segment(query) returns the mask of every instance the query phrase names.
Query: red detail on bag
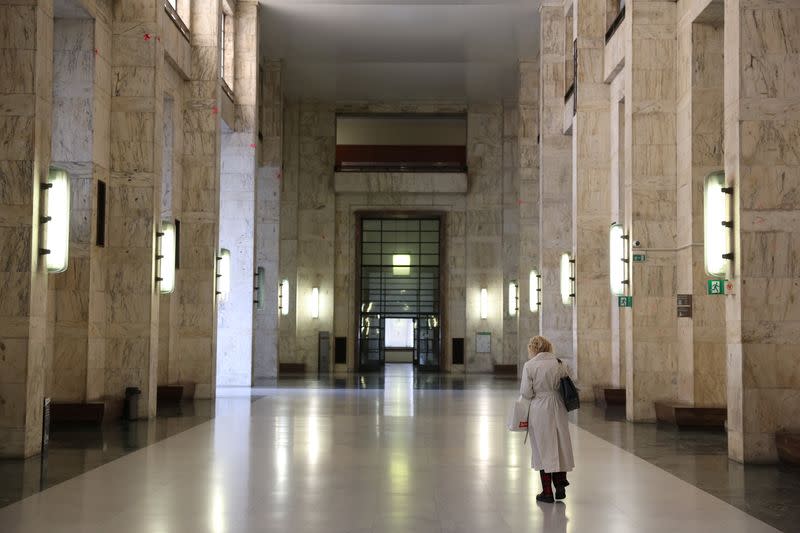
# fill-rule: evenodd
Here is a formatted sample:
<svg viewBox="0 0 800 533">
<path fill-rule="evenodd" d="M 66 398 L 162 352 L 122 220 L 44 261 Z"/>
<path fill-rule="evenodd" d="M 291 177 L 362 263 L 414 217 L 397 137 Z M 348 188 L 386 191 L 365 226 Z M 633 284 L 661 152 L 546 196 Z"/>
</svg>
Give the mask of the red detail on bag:
<svg viewBox="0 0 800 533">
<path fill-rule="evenodd" d="M 528 422 L 526 421 L 524 422 L 520 422 L 519 427 L 522 428 L 528 428 Z"/>
</svg>

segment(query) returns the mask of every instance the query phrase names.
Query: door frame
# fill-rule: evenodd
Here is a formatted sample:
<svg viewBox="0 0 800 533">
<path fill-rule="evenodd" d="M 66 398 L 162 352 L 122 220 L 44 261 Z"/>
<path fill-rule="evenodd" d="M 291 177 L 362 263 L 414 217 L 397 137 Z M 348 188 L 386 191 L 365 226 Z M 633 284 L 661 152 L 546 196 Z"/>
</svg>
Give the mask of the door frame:
<svg viewBox="0 0 800 533">
<path fill-rule="evenodd" d="M 353 231 L 355 248 L 354 261 L 354 285 L 352 316 L 357 317 L 353 322 L 352 332 L 354 336 L 353 370 L 361 373 L 360 330 L 361 279 L 362 242 L 361 230 L 363 219 L 439 219 L 439 307 L 440 327 L 439 360 L 438 371 L 450 371 L 449 352 L 446 348 L 448 335 L 447 308 L 447 274 L 448 268 L 446 250 L 447 239 L 446 235 L 447 211 L 437 210 L 418 210 L 410 209 L 398 210 L 360 209 L 353 212 L 355 221 Z"/>
</svg>

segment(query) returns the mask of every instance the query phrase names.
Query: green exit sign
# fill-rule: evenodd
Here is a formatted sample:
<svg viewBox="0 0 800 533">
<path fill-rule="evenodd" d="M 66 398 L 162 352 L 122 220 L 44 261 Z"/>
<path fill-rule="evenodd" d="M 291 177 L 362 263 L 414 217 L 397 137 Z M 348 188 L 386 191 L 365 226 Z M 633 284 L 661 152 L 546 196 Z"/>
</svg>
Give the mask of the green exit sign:
<svg viewBox="0 0 800 533">
<path fill-rule="evenodd" d="M 633 296 L 619 296 L 618 299 L 618 307 L 622 308 L 627 307 L 629 308 L 632 307 L 633 300 Z"/>
<path fill-rule="evenodd" d="M 718 279 L 711 279 L 707 281 L 707 295 L 725 295 L 725 290 L 726 280 Z"/>
<path fill-rule="evenodd" d="M 633 254 L 632 259 L 633 257 L 633 262 L 645 262 L 646 260 L 646 254 L 642 253 L 638 253 L 640 254 Z"/>
</svg>

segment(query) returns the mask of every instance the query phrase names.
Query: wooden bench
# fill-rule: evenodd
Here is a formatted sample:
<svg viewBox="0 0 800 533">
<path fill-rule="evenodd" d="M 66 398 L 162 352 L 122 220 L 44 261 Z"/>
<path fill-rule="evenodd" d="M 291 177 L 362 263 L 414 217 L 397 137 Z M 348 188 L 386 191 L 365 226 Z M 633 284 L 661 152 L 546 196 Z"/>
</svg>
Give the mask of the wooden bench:
<svg viewBox="0 0 800 533">
<path fill-rule="evenodd" d="M 725 425 L 727 416 L 727 408 L 723 407 L 707 406 L 695 406 L 687 402 L 669 401 L 655 402 L 656 417 L 658 422 L 675 425 L 679 428 L 700 428 L 725 429 Z"/>
<path fill-rule="evenodd" d="M 601 406 L 624 406 L 626 403 L 626 388 L 619 388 L 609 385 L 593 385 L 595 404 Z"/>
<path fill-rule="evenodd" d="M 506 377 L 516 378 L 517 374 L 517 364 L 495 364 L 493 370 L 495 375 Z"/>
<path fill-rule="evenodd" d="M 183 400 L 184 387 L 181 385 L 159 385 L 157 388 L 157 404 L 178 404 Z"/>
<path fill-rule="evenodd" d="M 788 464 L 800 466 L 800 434 L 778 433 L 776 436 L 776 443 L 778 454 L 780 461 Z"/>
<path fill-rule="evenodd" d="M 50 405 L 50 420 L 52 424 L 68 423 L 94 424 L 98 425 L 102 424 L 105 412 L 105 404 L 100 402 L 82 403 L 52 402 Z"/>
</svg>

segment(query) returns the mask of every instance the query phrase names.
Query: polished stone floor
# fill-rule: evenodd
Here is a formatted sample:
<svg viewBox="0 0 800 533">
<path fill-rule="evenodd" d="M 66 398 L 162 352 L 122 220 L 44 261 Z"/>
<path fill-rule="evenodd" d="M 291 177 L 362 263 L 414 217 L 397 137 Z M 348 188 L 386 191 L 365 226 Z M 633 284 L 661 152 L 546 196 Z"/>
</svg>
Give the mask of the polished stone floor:
<svg viewBox="0 0 800 533">
<path fill-rule="evenodd" d="M 694 531 L 765 532 L 776 529 L 581 426 L 571 425 L 577 468 L 570 476 L 567 501 L 556 504 L 537 504 L 538 477 L 529 468 L 529 451 L 519 435 L 504 430 L 505 413 L 517 390 L 515 381 L 486 378 L 457 379 L 426 375 L 412 376 L 401 367 L 388 369 L 385 377 L 366 376 L 342 383 L 283 381 L 254 390 L 220 391 L 214 419 L 134 451 L 0 510 L 0 532 L 17 532 L 198 532 L 231 533 L 243 531 L 310 532 L 581 532 L 690 532 Z M 250 394 L 263 396 L 252 402 Z"/>
</svg>

